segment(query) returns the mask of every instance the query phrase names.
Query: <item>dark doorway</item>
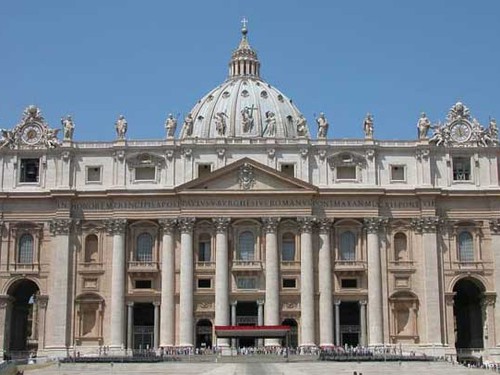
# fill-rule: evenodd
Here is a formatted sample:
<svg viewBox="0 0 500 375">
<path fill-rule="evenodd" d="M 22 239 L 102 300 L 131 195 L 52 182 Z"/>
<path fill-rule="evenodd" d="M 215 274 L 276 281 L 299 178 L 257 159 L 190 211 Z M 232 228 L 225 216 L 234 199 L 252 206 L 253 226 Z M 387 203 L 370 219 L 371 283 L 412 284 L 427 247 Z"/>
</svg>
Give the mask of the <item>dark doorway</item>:
<svg viewBox="0 0 500 375">
<path fill-rule="evenodd" d="M 9 345 L 8 349 L 12 356 L 22 356 L 27 355 L 31 352 L 36 352 L 38 348 L 38 308 L 37 297 L 39 294 L 39 288 L 32 280 L 20 280 L 12 285 L 9 290 L 8 294 L 13 298 L 11 310 L 8 314 L 6 321 L 7 331 L 10 336 L 8 340 Z"/>
<path fill-rule="evenodd" d="M 257 325 L 258 308 L 256 302 L 238 301 L 236 308 L 236 321 L 237 325 L 246 325 L 253 326 Z M 249 337 L 242 337 L 238 339 L 238 347 L 251 347 L 255 346 L 256 342 L 255 338 Z"/>
<path fill-rule="evenodd" d="M 358 301 L 348 302 L 350 301 L 342 301 L 339 307 L 340 309 L 340 333 L 341 345 L 357 346 L 359 343 L 360 337 L 360 307 Z"/>
<path fill-rule="evenodd" d="M 154 342 L 154 307 L 152 303 L 134 303 L 133 320 L 134 325 L 133 330 L 134 334 L 133 343 L 133 348 L 141 350 L 149 350 L 153 348 Z"/>
<path fill-rule="evenodd" d="M 298 325 L 295 319 L 285 319 L 282 323 L 282 325 L 291 327 L 290 328 L 289 339 L 288 346 L 294 348 L 298 347 Z M 285 347 L 286 345 L 286 341 L 285 337 L 282 341 L 282 346 Z"/>
<path fill-rule="evenodd" d="M 212 324 L 208 319 L 204 319 L 199 321 L 196 325 L 196 347 L 204 349 L 212 347 Z"/>
<path fill-rule="evenodd" d="M 453 289 L 455 293 L 454 302 L 455 334 L 456 341 L 455 348 L 483 348 L 483 320 L 481 308 L 482 290 L 478 287 L 477 283 L 469 279 L 462 279 L 456 283 Z"/>
</svg>

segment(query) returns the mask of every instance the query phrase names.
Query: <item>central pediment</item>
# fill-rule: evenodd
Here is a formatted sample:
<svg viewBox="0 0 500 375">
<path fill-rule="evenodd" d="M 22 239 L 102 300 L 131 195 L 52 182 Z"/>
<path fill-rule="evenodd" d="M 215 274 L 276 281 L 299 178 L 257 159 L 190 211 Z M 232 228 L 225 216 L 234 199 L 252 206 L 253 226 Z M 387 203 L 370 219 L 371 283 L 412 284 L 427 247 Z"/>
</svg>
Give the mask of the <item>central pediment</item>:
<svg viewBox="0 0 500 375">
<path fill-rule="evenodd" d="M 195 179 L 177 187 L 177 192 L 213 191 L 236 192 L 257 192 L 261 191 L 270 192 L 309 192 L 313 193 L 318 190 L 315 186 L 303 181 L 285 174 L 249 158 L 243 158 L 235 162 L 217 170 L 205 176 Z"/>
</svg>

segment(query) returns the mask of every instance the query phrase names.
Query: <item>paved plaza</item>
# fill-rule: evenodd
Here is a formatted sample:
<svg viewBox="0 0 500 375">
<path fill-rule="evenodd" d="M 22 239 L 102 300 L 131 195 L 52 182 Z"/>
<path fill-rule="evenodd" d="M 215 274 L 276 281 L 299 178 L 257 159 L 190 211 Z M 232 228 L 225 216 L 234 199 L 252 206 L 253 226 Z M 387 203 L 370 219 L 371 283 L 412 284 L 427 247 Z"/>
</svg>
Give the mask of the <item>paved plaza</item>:
<svg viewBox="0 0 500 375">
<path fill-rule="evenodd" d="M 185 374 L 224 375 L 260 375 L 264 374 L 277 375 L 293 375 L 297 374 L 320 375 L 326 374 L 353 375 L 354 371 L 366 375 L 385 374 L 383 375 L 400 374 L 437 375 L 494 374 L 493 370 L 469 369 L 459 365 L 452 365 L 447 363 L 431 362 L 420 363 L 416 362 L 391 363 L 377 362 L 319 362 L 273 363 L 258 362 L 220 363 L 197 363 L 175 362 L 136 364 L 60 364 L 55 364 L 42 368 L 34 369 L 26 368 L 24 375 L 42 375 L 111 374 L 120 374 L 124 375 L 133 374 L 175 374 L 181 375 Z"/>
</svg>

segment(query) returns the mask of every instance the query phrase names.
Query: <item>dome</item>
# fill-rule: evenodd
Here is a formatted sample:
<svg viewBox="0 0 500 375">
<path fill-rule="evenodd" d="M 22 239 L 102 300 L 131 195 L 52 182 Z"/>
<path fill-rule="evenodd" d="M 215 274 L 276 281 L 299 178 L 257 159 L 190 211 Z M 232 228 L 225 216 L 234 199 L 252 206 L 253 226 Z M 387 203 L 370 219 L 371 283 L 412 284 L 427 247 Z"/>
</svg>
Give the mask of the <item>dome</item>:
<svg viewBox="0 0 500 375">
<path fill-rule="evenodd" d="M 233 52 L 229 65 L 229 78 L 223 83 L 208 93 L 195 105 L 187 116 L 180 134 L 180 138 L 220 138 L 241 137 L 286 138 L 305 137 L 309 138 L 309 130 L 304 117 L 290 99 L 277 89 L 260 78 L 260 63 L 256 53 L 250 46 L 247 39 L 247 30 L 245 25 L 242 30 L 242 39 L 237 49 Z"/>
</svg>

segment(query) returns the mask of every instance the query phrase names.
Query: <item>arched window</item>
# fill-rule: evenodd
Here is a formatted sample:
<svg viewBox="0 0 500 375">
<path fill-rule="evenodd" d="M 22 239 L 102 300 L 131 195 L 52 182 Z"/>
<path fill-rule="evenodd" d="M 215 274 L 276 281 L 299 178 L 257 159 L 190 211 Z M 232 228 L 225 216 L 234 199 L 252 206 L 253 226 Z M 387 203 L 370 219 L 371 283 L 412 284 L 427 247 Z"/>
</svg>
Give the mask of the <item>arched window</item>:
<svg viewBox="0 0 500 375">
<path fill-rule="evenodd" d="M 97 262 L 98 258 L 98 239 L 96 235 L 94 234 L 89 234 L 85 239 L 85 241 L 84 262 L 88 263 L 93 262 Z"/>
<path fill-rule="evenodd" d="M 340 260 L 350 261 L 354 261 L 356 258 L 356 238 L 354 234 L 350 231 L 345 231 L 340 236 Z"/>
<path fill-rule="evenodd" d="M 474 262 L 474 256 L 473 237 L 468 231 L 464 231 L 459 234 L 458 241 L 458 256 L 460 262 Z"/>
<path fill-rule="evenodd" d="M 407 247 L 407 238 L 405 234 L 400 232 L 394 236 L 394 248 L 395 260 L 397 261 L 408 260 Z"/>
<path fill-rule="evenodd" d="M 198 249 L 198 261 L 201 262 L 207 262 L 211 261 L 211 238 L 209 234 L 205 233 L 199 236 Z"/>
<path fill-rule="evenodd" d="M 254 260 L 255 246 L 255 241 L 253 233 L 249 231 L 244 231 L 239 236 L 239 248 L 238 246 L 239 253 L 238 260 Z"/>
<path fill-rule="evenodd" d="M 33 263 L 33 250 L 34 244 L 33 235 L 25 233 L 20 237 L 18 245 L 18 263 L 28 264 Z"/>
<path fill-rule="evenodd" d="M 152 261 L 153 245 L 153 239 L 150 233 L 141 233 L 137 238 L 136 260 L 145 262 Z"/>
<path fill-rule="evenodd" d="M 292 233 L 285 233 L 282 237 L 282 260 L 285 261 L 294 261 L 295 259 L 295 251 L 296 253 L 295 244 L 295 235 Z"/>
</svg>

